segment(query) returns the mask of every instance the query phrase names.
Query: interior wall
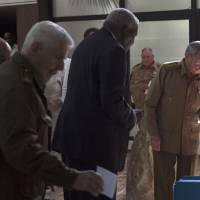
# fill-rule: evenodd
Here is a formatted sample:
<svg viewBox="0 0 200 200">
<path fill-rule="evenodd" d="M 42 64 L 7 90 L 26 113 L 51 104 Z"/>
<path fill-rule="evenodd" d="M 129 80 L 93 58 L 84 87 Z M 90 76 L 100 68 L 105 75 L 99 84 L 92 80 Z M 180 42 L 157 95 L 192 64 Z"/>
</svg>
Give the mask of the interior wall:
<svg viewBox="0 0 200 200">
<path fill-rule="evenodd" d="M 53 0 L 53 17 L 54 19 L 58 18 L 62 18 L 62 21 L 58 21 L 57 23 L 66 29 L 75 41 L 75 47 L 82 41 L 85 30 L 92 27 L 99 28 L 101 27 L 104 20 L 97 20 L 93 19 L 89 20 L 82 20 L 82 18 L 79 22 L 78 19 L 75 21 L 68 21 L 67 17 L 71 17 L 76 16 L 76 17 L 80 16 L 80 18 L 84 16 L 102 15 L 110 13 L 112 10 L 120 6 L 111 3 L 108 7 L 103 7 L 98 4 L 93 4 L 89 1 L 87 0 L 83 0 L 78 3 L 72 0 Z M 72 50 L 69 56 L 71 56 L 73 52 L 73 50 Z"/>
<path fill-rule="evenodd" d="M 185 50 L 189 42 L 189 20 L 170 20 L 168 21 L 158 21 L 144 22 L 140 22 L 138 35 L 135 40 L 135 44 L 131 47 L 130 54 L 130 60 L 131 66 L 135 65 L 141 61 L 141 56 L 140 58 L 141 51 L 143 48 L 148 47 L 152 48 L 155 56 L 155 59 L 161 63 L 167 62 L 175 60 L 180 60 L 184 55 Z"/>
<path fill-rule="evenodd" d="M 53 0 L 53 16 L 55 17 L 70 16 L 74 16 L 91 15 L 106 14 L 110 12 L 112 10 L 116 8 L 116 5 L 113 3 L 112 2 L 109 6 L 105 6 L 103 7 L 98 4 L 99 3 L 95 4 L 90 3 L 93 1 L 83 0 L 79 1 L 79 3 L 76 2 L 78 1 L 68 0 Z"/>
<path fill-rule="evenodd" d="M 60 25 L 67 30 L 74 40 L 75 42 L 75 48 L 83 39 L 83 35 L 86 29 L 91 28 L 91 27 L 100 28 L 102 25 L 104 20 L 92 20 L 88 21 L 82 21 L 66 22 L 59 22 L 58 24 Z M 70 57 L 72 56 L 73 50 L 72 50 L 69 56 Z"/>
<path fill-rule="evenodd" d="M 181 59 L 183 57 L 185 49 L 189 42 L 189 19 L 184 20 L 172 20 L 152 21 L 140 22 L 138 35 L 136 38 L 134 46 L 130 49 L 130 65 L 132 66 L 139 62 L 140 62 L 140 57 L 141 49 L 145 47 L 151 47 L 155 54 L 157 60 L 162 63 L 168 61 Z M 126 0 L 126 7 L 131 10 L 137 11 L 138 12 L 172 10 L 191 9 L 191 0 L 168 0 L 170 1 L 162 0 L 152 0 L 148 2 L 139 0 Z M 79 15 L 87 13 L 87 15 L 102 14 L 98 9 L 92 9 L 87 3 L 84 8 L 84 6 L 80 4 L 72 4 L 72 0 L 54 0 L 53 9 L 54 17 L 60 16 L 64 17 L 72 15 Z M 56 22 L 65 28 L 71 34 L 75 41 L 77 46 L 83 38 L 83 33 L 87 28 L 92 27 L 100 27 L 104 21 L 102 20 L 80 21 L 64 21 L 60 22 Z M 88 9 L 90 10 L 88 13 Z"/>
<path fill-rule="evenodd" d="M 49 13 L 50 5 L 51 0 L 38 0 L 37 3 L 38 4 L 33 4 L 17 6 L 16 9 L 17 30 L 18 38 L 18 43 L 19 49 L 20 49 L 24 41 L 24 39 L 27 33 L 32 26 L 34 24 L 39 21 L 44 20 L 48 20 L 50 17 L 50 11 Z"/>
<path fill-rule="evenodd" d="M 13 6 L 19 5 L 30 4 L 37 3 L 37 0 L 0 0 L 0 6 L 12 6 L 15 5 Z"/>
<path fill-rule="evenodd" d="M 20 49 L 24 40 L 25 36 L 33 24 L 37 22 L 39 19 L 39 17 L 38 4 L 31 4 L 29 5 L 17 6 L 16 10 L 17 16 L 17 28 L 18 38 L 17 36 L 18 45 L 19 49 Z"/>
<path fill-rule="evenodd" d="M 141 12 L 158 11 L 164 11 L 175 10 L 190 9 L 191 7 L 191 0 L 155 0 L 151 0 L 147 1 L 143 0 L 126 0 L 126 5 L 131 11 L 136 12 Z"/>
</svg>

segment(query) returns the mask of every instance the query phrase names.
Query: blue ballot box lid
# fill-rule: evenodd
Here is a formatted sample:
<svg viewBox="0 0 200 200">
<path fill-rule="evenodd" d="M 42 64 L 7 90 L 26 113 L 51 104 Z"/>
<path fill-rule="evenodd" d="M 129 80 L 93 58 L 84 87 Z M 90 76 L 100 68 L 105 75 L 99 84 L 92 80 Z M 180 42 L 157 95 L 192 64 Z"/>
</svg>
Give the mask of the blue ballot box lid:
<svg viewBox="0 0 200 200">
<path fill-rule="evenodd" d="M 199 200 L 200 198 L 200 177 L 193 177 L 187 176 L 185 177 L 184 177 L 175 183 L 174 188 L 174 200 Z"/>
<path fill-rule="evenodd" d="M 200 176 L 185 176 L 180 179 L 182 180 L 200 180 Z"/>
</svg>

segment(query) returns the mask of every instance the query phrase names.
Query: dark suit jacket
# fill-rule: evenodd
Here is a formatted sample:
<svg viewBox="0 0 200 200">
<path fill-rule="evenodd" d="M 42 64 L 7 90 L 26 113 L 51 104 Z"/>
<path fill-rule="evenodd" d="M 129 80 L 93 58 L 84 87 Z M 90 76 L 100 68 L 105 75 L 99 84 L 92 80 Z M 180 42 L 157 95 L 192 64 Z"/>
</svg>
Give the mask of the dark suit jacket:
<svg viewBox="0 0 200 200">
<path fill-rule="evenodd" d="M 128 89 L 129 71 L 126 62 L 126 53 L 122 46 L 116 41 L 111 33 L 103 27 L 91 36 L 80 43 L 73 55 L 69 73 L 67 93 L 63 108 L 60 114 L 57 125 L 53 145 L 54 149 L 66 155 L 70 158 L 77 159 L 87 162 L 93 165 L 99 165 L 115 172 L 123 168 L 126 153 L 127 149 L 129 130 L 134 126 L 135 122 L 132 110 L 128 103 L 129 95 Z"/>
</svg>

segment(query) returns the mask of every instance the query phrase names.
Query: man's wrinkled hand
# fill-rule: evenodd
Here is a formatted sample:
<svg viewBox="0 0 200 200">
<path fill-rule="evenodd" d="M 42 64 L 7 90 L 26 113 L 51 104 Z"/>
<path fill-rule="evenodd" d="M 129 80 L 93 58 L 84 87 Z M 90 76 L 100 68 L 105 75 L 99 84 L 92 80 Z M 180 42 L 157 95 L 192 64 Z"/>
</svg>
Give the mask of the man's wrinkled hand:
<svg viewBox="0 0 200 200">
<path fill-rule="evenodd" d="M 103 192 L 104 186 L 103 180 L 100 174 L 96 173 L 95 171 L 89 170 L 87 171 L 81 171 L 77 177 L 73 186 L 73 189 L 81 191 L 85 191 L 90 193 L 94 196 L 97 196 Z"/>
</svg>

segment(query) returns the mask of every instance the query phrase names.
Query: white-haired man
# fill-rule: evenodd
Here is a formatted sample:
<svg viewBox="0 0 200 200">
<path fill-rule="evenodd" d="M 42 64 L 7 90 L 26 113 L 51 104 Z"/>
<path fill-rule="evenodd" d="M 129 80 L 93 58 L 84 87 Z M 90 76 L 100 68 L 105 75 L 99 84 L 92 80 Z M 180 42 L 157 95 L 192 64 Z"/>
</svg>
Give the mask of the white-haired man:
<svg viewBox="0 0 200 200">
<path fill-rule="evenodd" d="M 58 70 L 62 70 L 64 65 L 64 60 L 69 48 L 73 43 L 71 37 L 65 30 L 55 23 L 48 21 L 44 21 L 35 24 L 26 36 L 25 41 L 22 47 L 21 53 L 16 53 L 11 60 L 7 62 L 0 67 L 0 81 L 1 85 L 0 102 L 0 170 L 0 199 L 11 200 L 23 200 L 28 199 L 33 200 L 39 200 L 43 199 L 44 193 L 45 183 L 50 184 L 63 186 L 64 188 L 88 191 L 94 195 L 98 195 L 102 190 L 102 178 L 94 172 L 90 171 L 86 171 L 82 172 L 68 168 L 54 156 L 47 151 L 47 132 L 48 128 L 51 124 L 51 119 L 48 115 L 46 100 L 43 94 L 44 86 L 47 80 Z"/>
</svg>

